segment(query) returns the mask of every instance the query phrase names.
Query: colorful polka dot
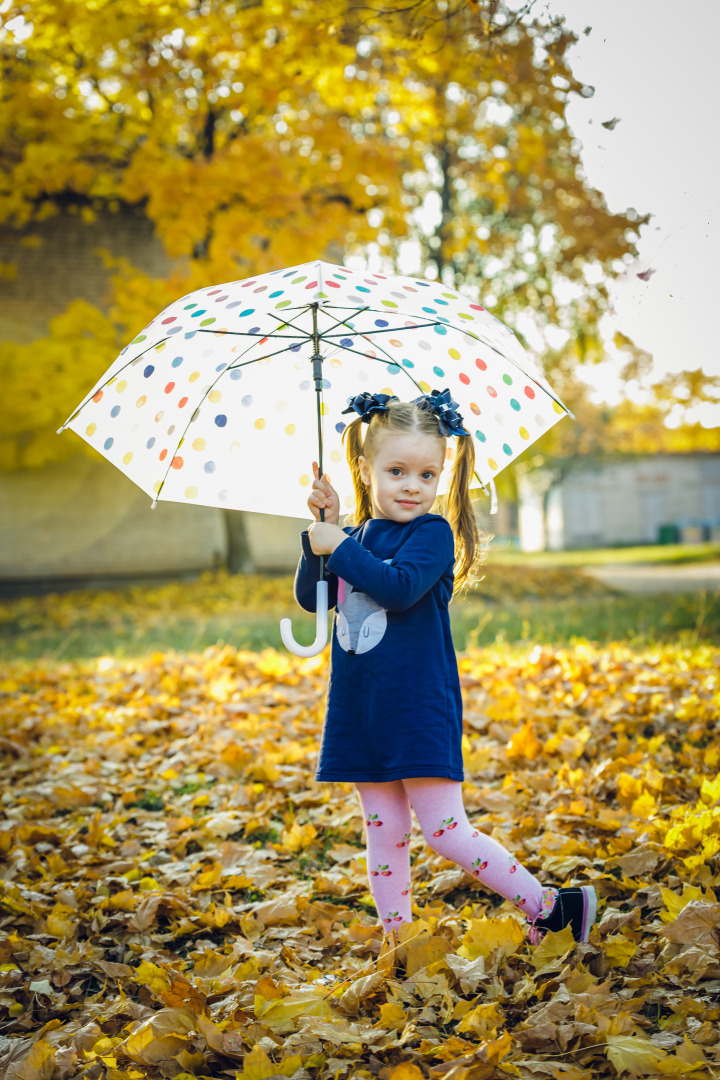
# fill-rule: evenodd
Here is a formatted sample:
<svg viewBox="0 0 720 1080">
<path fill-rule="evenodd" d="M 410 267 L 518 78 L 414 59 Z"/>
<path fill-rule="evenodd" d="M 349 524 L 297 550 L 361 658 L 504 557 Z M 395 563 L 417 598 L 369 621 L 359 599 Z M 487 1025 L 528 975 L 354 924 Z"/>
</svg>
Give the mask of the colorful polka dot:
<svg viewBox="0 0 720 1080">
<path fill-rule="evenodd" d="M 470 379 L 468 375 L 464 373 L 459 373 L 459 381 L 465 385 L 469 385 Z"/>
<path fill-rule="evenodd" d="M 480 415 L 481 411 L 479 407 L 475 402 L 471 402 L 470 404 L 470 408 L 472 412 L 476 415 Z"/>
<path fill-rule="evenodd" d="M 123 459 L 123 463 L 126 465 L 130 464 L 134 456 L 132 452 L 129 452 L 124 455 Z"/>
<path fill-rule="evenodd" d="M 179 367 L 183 362 L 183 356 L 177 356 L 173 359 L 171 367 L 175 368 Z"/>
<path fill-rule="evenodd" d="M 188 382 L 193 383 L 199 378 L 200 374 L 198 371 L 194 371 L 189 377 L 189 378 Z"/>
<path fill-rule="evenodd" d="M 198 495 L 198 488 L 194 486 L 190 486 L 185 489 L 184 495 L 186 499 L 196 499 Z"/>
<path fill-rule="evenodd" d="M 216 469 L 216 465 L 213 461 L 209 461 L 204 464 L 204 469 L 205 473 L 210 474 L 214 473 Z"/>
<path fill-rule="evenodd" d="M 183 397 L 179 400 L 178 404 L 178 408 L 184 408 L 188 402 L 188 398 L 187 397 Z"/>
<path fill-rule="evenodd" d="M 487 371 L 487 365 L 485 361 L 479 358 L 474 361 L 479 370 L 483 371 Z"/>
<path fill-rule="evenodd" d="M 103 445 L 104 445 L 104 449 L 107 450 L 111 449 L 114 443 L 114 439 L 112 437 L 107 439 L 106 439 Z"/>
<path fill-rule="evenodd" d="M 117 383 L 116 390 L 117 393 L 122 393 L 127 387 L 127 380 L 121 380 Z"/>
<path fill-rule="evenodd" d="M 199 452 L 204 450 L 206 446 L 206 439 L 199 437 L 194 439 L 192 443 L 192 448 Z"/>
<path fill-rule="evenodd" d="M 167 456 L 168 452 L 168 449 L 164 449 L 160 452 L 159 457 L 159 461 L 164 461 Z"/>
<path fill-rule="evenodd" d="M 167 394 L 171 393 L 175 386 L 175 382 L 170 382 L 165 386 L 164 390 L 165 394 Z"/>
<path fill-rule="evenodd" d="M 459 351 L 454 348 L 448 349 L 448 352 L 450 357 L 455 360 L 459 360 L 461 355 Z"/>
<path fill-rule="evenodd" d="M 291 423 L 286 426 L 284 430 L 287 435 L 291 435 L 295 434 L 296 430 L 296 425 Z"/>
<path fill-rule="evenodd" d="M 176 456 L 172 458 L 171 467 L 177 470 L 181 469 L 184 464 L 183 458 L 179 456 Z"/>
<path fill-rule="evenodd" d="M 503 446 L 503 451 L 506 455 L 511 456 L 512 454 L 512 450 L 510 446 L 506 443 L 504 443 Z"/>
<path fill-rule="evenodd" d="M 100 390 L 93 396 L 92 400 L 97 403 L 99 403 L 103 396 L 103 392 L 104 391 Z"/>
<path fill-rule="evenodd" d="M 95 423 L 91 423 L 86 427 L 85 431 L 86 435 L 90 436 L 94 435 L 95 431 L 97 430 L 97 426 Z"/>
<path fill-rule="evenodd" d="M 214 422 L 218 427 L 223 428 L 227 425 L 227 416 L 224 414 L 219 414 L 214 417 Z"/>
<path fill-rule="evenodd" d="M 208 399 L 211 403 L 215 404 L 221 400 L 222 396 L 221 392 L 217 390 L 212 390 L 208 395 Z"/>
<path fill-rule="evenodd" d="M 488 394 L 492 397 L 495 398 L 497 397 L 497 391 L 492 386 L 488 386 L 487 389 Z"/>
<path fill-rule="evenodd" d="M 529 386 L 525 386 L 524 391 L 525 395 L 530 399 L 534 399 L 535 395 L 535 391 Z"/>
<path fill-rule="evenodd" d="M 510 400 L 510 404 L 513 410 L 518 411 L 520 410 L 521 406 L 519 402 L 515 399 L 513 398 L 511 399 Z"/>
<path fill-rule="evenodd" d="M 146 404 L 147 400 L 146 395 L 141 395 L 136 402 L 136 407 L 140 408 Z"/>
<path fill-rule="evenodd" d="M 560 406 L 558 402 L 554 401 L 553 400 L 552 405 L 553 409 L 557 414 L 564 415 L 566 411 L 562 406 Z"/>
<path fill-rule="evenodd" d="M 503 382 L 507 385 L 512 385 L 513 380 L 512 379 L 510 375 L 506 373 L 506 374 L 503 375 Z"/>
<path fill-rule="evenodd" d="M 476 430 L 475 434 L 479 441 L 481 442 L 485 442 L 486 440 L 486 436 L 482 431 L 478 430 Z"/>
<path fill-rule="evenodd" d="M 488 458 L 488 464 L 492 470 L 497 470 L 498 466 L 496 461 L 492 458 Z"/>
<path fill-rule="evenodd" d="M 303 474 L 303 475 L 299 477 L 299 482 L 302 486 L 307 487 L 310 483 L 310 478 L 307 474 Z"/>
<path fill-rule="evenodd" d="M 525 440 L 529 439 L 529 433 L 525 427 L 520 427 L 519 432 L 520 437 Z"/>
<path fill-rule="evenodd" d="M 259 430 L 263 430 L 266 425 L 266 421 L 262 418 L 258 418 L 254 423 L 255 429 Z"/>
</svg>

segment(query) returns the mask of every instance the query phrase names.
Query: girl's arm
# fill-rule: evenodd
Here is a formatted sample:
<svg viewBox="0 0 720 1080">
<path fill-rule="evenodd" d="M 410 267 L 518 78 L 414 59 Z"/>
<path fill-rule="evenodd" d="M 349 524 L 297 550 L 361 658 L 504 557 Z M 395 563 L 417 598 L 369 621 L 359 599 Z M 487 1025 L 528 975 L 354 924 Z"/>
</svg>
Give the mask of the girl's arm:
<svg viewBox="0 0 720 1080">
<path fill-rule="evenodd" d="M 327 564 L 333 573 L 367 594 L 386 610 L 394 612 L 404 612 L 422 598 L 454 563 L 454 538 L 448 522 L 440 517 L 433 517 L 416 528 L 394 556 L 390 565 L 368 552 L 354 537 L 349 536 L 329 556 Z"/>
<path fill-rule="evenodd" d="M 297 602 L 305 611 L 316 612 L 316 586 L 320 578 L 320 557 L 314 554 L 311 548 L 307 530 L 301 534 L 302 552 L 296 572 L 294 584 L 294 595 Z M 331 609 L 336 606 L 338 585 L 336 573 L 329 572 L 327 558 L 325 564 L 325 579 L 328 583 L 328 608 Z"/>
</svg>

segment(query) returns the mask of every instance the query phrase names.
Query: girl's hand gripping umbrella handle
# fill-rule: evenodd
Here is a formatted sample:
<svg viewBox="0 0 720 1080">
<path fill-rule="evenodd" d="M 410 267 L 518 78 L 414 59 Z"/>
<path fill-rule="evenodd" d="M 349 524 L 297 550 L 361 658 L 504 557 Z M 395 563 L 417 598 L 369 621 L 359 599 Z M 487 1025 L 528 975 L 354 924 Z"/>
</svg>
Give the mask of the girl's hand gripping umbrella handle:
<svg viewBox="0 0 720 1080">
<path fill-rule="evenodd" d="M 292 635 L 291 620 L 287 618 L 282 619 L 280 623 L 280 630 L 283 643 L 290 653 L 303 657 L 311 657 L 317 655 L 325 648 L 328 638 L 328 627 L 327 623 L 328 607 L 328 581 L 319 579 L 316 586 L 316 638 L 310 646 L 303 646 L 296 643 Z"/>
</svg>

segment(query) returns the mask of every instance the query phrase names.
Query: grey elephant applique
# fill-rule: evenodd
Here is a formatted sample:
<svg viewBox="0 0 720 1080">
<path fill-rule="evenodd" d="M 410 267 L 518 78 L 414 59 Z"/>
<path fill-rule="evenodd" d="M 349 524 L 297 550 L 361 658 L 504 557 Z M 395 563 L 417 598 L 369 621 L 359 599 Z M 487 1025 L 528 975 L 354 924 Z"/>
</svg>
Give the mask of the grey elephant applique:
<svg viewBox="0 0 720 1080">
<path fill-rule="evenodd" d="M 338 592 L 336 630 L 338 642 L 343 649 L 350 654 L 359 654 L 367 652 L 376 646 L 382 639 L 386 631 L 387 621 L 386 611 L 366 594 L 356 589 L 343 579 L 338 579 Z"/>
</svg>

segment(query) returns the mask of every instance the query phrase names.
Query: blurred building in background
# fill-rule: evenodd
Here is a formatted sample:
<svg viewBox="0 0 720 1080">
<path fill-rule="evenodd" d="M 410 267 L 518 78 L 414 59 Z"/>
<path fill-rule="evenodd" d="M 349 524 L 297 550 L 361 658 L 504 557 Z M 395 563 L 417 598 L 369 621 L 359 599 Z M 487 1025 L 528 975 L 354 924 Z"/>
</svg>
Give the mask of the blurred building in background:
<svg viewBox="0 0 720 1080">
<path fill-rule="evenodd" d="M 720 541 L 720 454 L 706 453 L 662 454 L 610 462 L 579 459 L 559 478 L 549 473 L 528 476 L 521 485 L 520 522 L 520 545 L 523 550 L 558 550 L 685 542 Z"/>
</svg>

